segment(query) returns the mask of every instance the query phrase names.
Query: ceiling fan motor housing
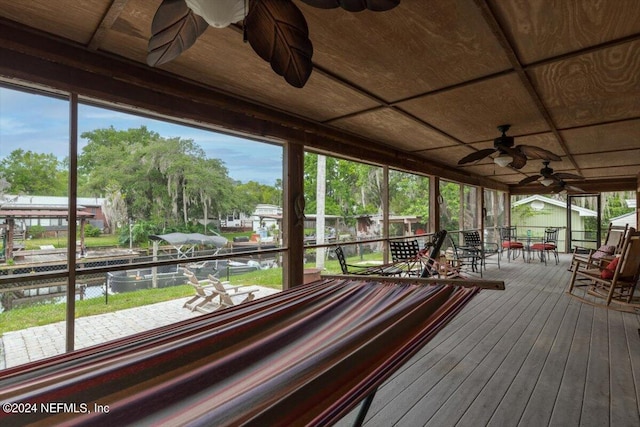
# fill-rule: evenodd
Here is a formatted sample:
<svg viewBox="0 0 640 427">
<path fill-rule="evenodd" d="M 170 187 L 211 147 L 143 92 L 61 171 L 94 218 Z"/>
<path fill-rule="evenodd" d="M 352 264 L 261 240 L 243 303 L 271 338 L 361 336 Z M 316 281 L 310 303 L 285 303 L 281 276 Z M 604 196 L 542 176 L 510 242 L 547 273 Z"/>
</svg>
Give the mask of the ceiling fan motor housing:
<svg viewBox="0 0 640 427">
<path fill-rule="evenodd" d="M 548 166 L 548 163 L 550 162 L 544 162 L 545 166 L 540 170 L 540 174 L 545 177 L 551 176 L 553 174 L 554 170 Z"/>
<path fill-rule="evenodd" d="M 494 139 L 494 148 L 498 149 L 504 147 L 510 148 L 514 146 L 514 137 L 503 135 Z"/>
</svg>

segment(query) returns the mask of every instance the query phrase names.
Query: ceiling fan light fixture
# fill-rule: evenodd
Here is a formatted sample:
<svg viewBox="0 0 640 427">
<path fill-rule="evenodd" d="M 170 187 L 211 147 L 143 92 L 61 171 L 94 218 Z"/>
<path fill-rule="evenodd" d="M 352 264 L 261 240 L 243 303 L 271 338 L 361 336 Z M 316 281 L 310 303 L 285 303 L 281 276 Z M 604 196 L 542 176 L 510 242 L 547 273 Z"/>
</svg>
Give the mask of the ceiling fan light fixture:
<svg viewBox="0 0 640 427">
<path fill-rule="evenodd" d="M 233 23 L 238 22 L 244 19 L 246 10 L 245 5 L 245 0 L 185 0 L 188 7 L 196 14 L 200 16 L 211 26 L 217 28 L 223 28 L 228 26 Z"/>
<path fill-rule="evenodd" d="M 542 179 L 541 178 L 540 183 L 543 185 L 547 187 L 551 185 L 554 181 L 552 178 L 546 177 Z"/>
<path fill-rule="evenodd" d="M 514 160 L 513 157 L 507 154 L 501 153 L 500 155 L 494 158 L 494 163 L 500 166 L 501 167 L 505 167 L 511 163 Z"/>
</svg>

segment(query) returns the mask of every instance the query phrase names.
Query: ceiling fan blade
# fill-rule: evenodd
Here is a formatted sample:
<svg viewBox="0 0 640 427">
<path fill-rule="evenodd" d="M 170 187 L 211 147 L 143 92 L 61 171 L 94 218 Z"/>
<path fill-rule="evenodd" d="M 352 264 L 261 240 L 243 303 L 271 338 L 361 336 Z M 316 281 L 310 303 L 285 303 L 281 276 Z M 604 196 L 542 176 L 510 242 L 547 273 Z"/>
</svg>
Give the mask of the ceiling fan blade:
<svg viewBox="0 0 640 427">
<path fill-rule="evenodd" d="M 301 0 L 305 3 L 311 6 L 319 8 L 327 9 L 341 7 L 346 10 L 352 12 L 357 12 L 365 10 L 365 9 L 373 11 L 386 11 L 392 9 L 400 4 L 400 0 Z"/>
<path fill-rule="evenodd" d="M 541 175 L 534 175 L 523 179 L 517 184 L 522 185 L 537 181 L 540 177 L 541 179 Z"/>
<path fill-rule="evenodd" d="M 552 161 L 559 161 L 562 159 L 555 154 L 545 149 L 538 147 L 526 145 L 519 145 L 514 148 L 518 150 L 528 158 L 531 159 L 540 159 Z"/>
<path fill-rule="evenodd" d="M 570 185 L 566 185 L 564 188 L 569 191 L 576 192 L 584 193 L 585 191 L 582 189 L 581 188 Z"/>
<path fill-rule="evenodd" d="M 150 66 L 160 65 L 170 61 L 192 46 L 200 35 L 207 29 L 208 25 L 206 21 L 201 17 L 195 14 L 186 4 L 184 0 L 164 0 L 158 8 L 153 18 L 151 30 L 152 35 L 149 40 L 148 47 L 147 64 Z"/>
<path fill-rule="evenodd" d="M 477 151 L 466 156 L 459 160 L 458 163 L 459 165 L 468 163 L 476 161 L 484 158 L 494 153 L 496 150 L 492 148 L 488 148 L 490 149 L 485 149 Z"/>
<path fill-rule="evenodd" d="M 262 0 L 253 2 L 245 21 L 248 41 L 256 53 L 266 61 L 270 63 L 273 70 L 284 78 L 290 85 L 300 88 L 304 86 L 310 76 L 313 66 L 312 61 L 313 47 L 310 40 L 306 21 L 301 11 L 291 1 L 271 0 Z"/>
<path fill-rule="evenodd" d="M 557 174 L 553 174 L 558 178 L 564 180 L 568 179 L 579 180 L 584 180 L 585 178 L 579 175 L 567 173 L 555 173 Z"/>
<path fill-rule="evenodd" d="M 525 155 L 518 150 L 514 148 L 506 147 L 502 147 L 501 149 L 513 157 L 513 161 L 508 165 L 515 169 L 520 169 L 526 165 L 527 159 Z"/>
</svg>

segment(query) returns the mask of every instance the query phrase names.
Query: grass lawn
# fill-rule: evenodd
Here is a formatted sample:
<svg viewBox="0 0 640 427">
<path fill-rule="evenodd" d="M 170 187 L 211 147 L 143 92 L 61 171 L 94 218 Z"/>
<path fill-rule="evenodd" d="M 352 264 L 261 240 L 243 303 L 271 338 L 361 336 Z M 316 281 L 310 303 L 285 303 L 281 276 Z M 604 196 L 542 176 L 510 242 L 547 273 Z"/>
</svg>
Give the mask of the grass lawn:
<svg viewBox="0 0 640 427">
<path fill-rule="evenodd" d="M 100 314 L 157 303 L 193 295 L 194 291 L 190 285 L 181 285 L 159 289 L 149 289 L 112 295 L 108 296 L 108 304 L 105 304 L 105 298 L 90 298 L 76 302 L 76 317 L 80 317 Z M 65 320 L 65 304 L 42 303 L 33 306 L 16 308 L 7 312 L 0 313 L 0 334 L 5 332 L 23 329 L 35 326 L 40 326 Z M 230 283 L 234 285 L 254 285 L 282 289 L 282 268 L 273 268 L 236 275 L 229 276 Z M 323 274 L 339 274 L 341 270 L 337 260 L 326 260 Z M 376 261 L 380 259 L 380 253 L 364 254 L 363 261 Z M 346 260 L 350 263 L 356 263 L 361 261 L 359 257 Z M 314 268 L 316 263 L 307 263 L 304 268 Z M 33 239 L 41 244 L 53 244 L 51 243 L 42 243 L 44 239 Z M 100 246 L 104 245 L 105 240 L 100 240 Z M 220 278 L 226 281 L 226 276 Z"/>
<path fill-rule="evenodd" d="M 76 317 L 81 317 L 112 312 L 185 297 L 193 295 L 194 291 L 190 285 L 182 285 L 159 289 L 148 289 L 132 292 L 113 295 L 109 295 L 107 305 L 104 298 L 93 298 L 76 301 Z M 0 334 L 10 331 L 23 329 L 35 326 L 40 326 L 65 320 L 66 304 L 43 303 L 27 307 L 17 308 L 0 314 Z"/>
</svg>

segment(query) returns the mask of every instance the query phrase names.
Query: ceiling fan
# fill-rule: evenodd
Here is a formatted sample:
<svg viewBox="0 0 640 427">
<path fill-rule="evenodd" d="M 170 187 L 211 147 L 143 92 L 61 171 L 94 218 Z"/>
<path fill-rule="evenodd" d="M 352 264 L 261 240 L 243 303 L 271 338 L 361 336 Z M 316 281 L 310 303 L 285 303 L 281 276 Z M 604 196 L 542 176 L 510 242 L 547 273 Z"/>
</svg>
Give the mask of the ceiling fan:
<svg viewBox="0 0 640 427">
<path fill-rule="evenodd" d="M 465 164 L 479 160 L 498 152 L 498 156 L 494 158 L 494 162 L 500 166 L 504 167 L 509 166 L 516 169 L 521 169 L 526 163 L 528 159 L 539 159 L 561 161 L 560 157 L 553 153 L 545 149 L 528 145 L 519 145 L 514 147 L 514 137 L 506 136 L 506 132 L 511 128 L 509 124 L 498 126 L 498 130 L 503 134 L 499 137 L 494 139 L 494 148 L 483 149 L 466 156 L 458 161 L 458 165 Z"/>
<path fill-rule="evenodd" d="M 558 185 L 562 184 L 562 185 L 566 186 L 565 180 L 584 180 L 584 177 L 575 174 L 565 173 L 554 173 L 553 169 L 548 166 L 550 162 L 547 160 L 543 162 L 543 167 L 540 171 L 540 175 L 533 175 L 523 179 L 519 183 L 519 185 L 523 185 L 538 181 L 545 186 L 549 186 L 553 184 Z"/>
<path fill-rule="evenodd" d="M 233 23 L 243 21 L 244 38 L 258 55 L 271 64 L 272 69 L 292 86 L 300 88 L 304 86 L 310 75 L 313 67 L 312 60 L 313 50 L 306 21 L 300 9 L 290 0 L 163 0 L 154 15 L 148 47 L 147 64 L 153 67 L 171 61 L 192 46 L 209 25 L 218 28 L 223 28 Z M 300 0 L 311 6 L 326 9 L 341 7 L 350 12 L 357 12 L 367 9 L 373 11 L 387 11 L 399 5 L 400 0 Z"/>
<path fill-rule="evenodd" d="M 552 191 L 554 193 L 556 193 L 565 194 L 569 192 L 572 193 L 582 193 L 586 192 L 582 189 L 578 187 L 571 185 L 567 183 L 563 180 L 560 180 L 554 187 Z"/>
</svg>

